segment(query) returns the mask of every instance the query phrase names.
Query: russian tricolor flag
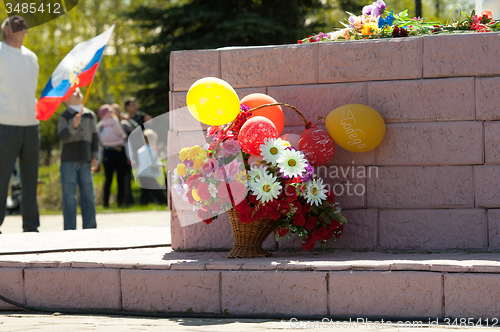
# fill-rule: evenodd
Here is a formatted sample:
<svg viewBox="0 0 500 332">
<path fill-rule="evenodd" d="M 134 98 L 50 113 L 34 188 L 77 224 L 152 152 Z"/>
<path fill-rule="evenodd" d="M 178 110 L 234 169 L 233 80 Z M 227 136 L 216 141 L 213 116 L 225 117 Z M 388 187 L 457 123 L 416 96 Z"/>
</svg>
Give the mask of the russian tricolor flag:
<svg viewBox="0 0 500 332">
<path fill-rule="evenodd" d="M 77 87 L 82 87 L 88 85 L 92 80 L 96 72 L 106 46 L 111 36 L 114 29 L 114 25 L 101 34 L 87 41 L 82 42 L 76 45 L 67 55 L 56 68 L 54 72 L 46 85 L 36 106 L 37 116 L 38 120 L 48 120 L 58 107 L 60 103 L 70 97 Z"/>
</svg>

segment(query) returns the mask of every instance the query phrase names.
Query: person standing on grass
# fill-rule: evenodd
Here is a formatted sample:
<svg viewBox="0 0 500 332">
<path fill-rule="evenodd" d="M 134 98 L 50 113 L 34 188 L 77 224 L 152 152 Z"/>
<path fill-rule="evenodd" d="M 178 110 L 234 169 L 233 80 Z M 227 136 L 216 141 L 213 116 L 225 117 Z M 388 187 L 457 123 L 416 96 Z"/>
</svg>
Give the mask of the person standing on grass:
<svg viewBox="0 0 500 332">
<path fill-rule="evenodd" d="M 125 205 L 134 205 L 134 199 L 132 195 L 131 185 L 132 171 L 130 156 L 128 154 L 128 149 L 125 149 L 126 155 L 127 156 L 125 168 L 124 181 L 124 187 Z M 122 127 L 125 132 L 127 136 L 126 140 L 127 140 L 132 131 L 139 126 L 134 120 L 130 119 L 130 116 L 126 113 L 122 112 L 120 105 L 114 102 L 111 106 L 116 116 L 120 117 Z"/>
<path fill-rule="evenodd" d="M 64 230 L 76 230 L 76 224 L 77 205 L 76 192 L 76 187 L 79 186 L 80 202 L 84 229 L 97 227 L 96 222 L 95 196 L 94 192 L 92 171 L 98 170 L 98 150 L 99 142 L 96 125 L 96 116 L 92 111 L 84 107 L 82 112 L 80 113 L 82 107 L 83 95 L 78 87 L 74 92 L 67 100 L 63 101 L 67 108 L 59 117 L 58 122 L 58 132 L 61 143 L 61 164 L 60 168 L 63 199 L 63 208 Z"/>
<path fill-rule="evenodd" d="M 109 207 L 110 190 L 114 174 L 116 169 L 118 188 L 117 203 L 120 208 L 123 205 L 125 196 L 124 186 L 125 184 L 124 180 L 127 161 L 125 150 L 125 140 L 127 136 L 114 110 L 111 105 L 105 104 L 99 108 L 98 113 L 101 120 L 97 125 L 97 129 L 100 142 L 104 149 L 103 154 L 103 163 L 105 174 L 105 178 L 103 204 L 105 208 Z"/>
<path fill-rule="evenodd" d="M 40 224 L 37 197 L 37 186 L 40 138 L 39 129 L 39 122 L 36 116 L 36 93 L 39 71 L 38 57 L 23 45 L 27 27 L 25 18 L 15 15 L 4 20 L 1 27 L 5 41 L 0 42 L 0 154 L 1 158 L 0 165 L 0 226 L 3 222 L 6 212 L 6 204 L 9 182 L 17 158 L 19 157 L 21 181 L 21 195 L 22 199 L 21 208 L 23 219 L 23 232 L 37 232 Z"/>
<path fill-rule="evenodd" d="M 134 97 L 130 97 L 125 100 L 124 104 L 126 113 L 126 119 L 130 122 L 135 124 L 143 130 L 144 130 L 144 123 L 152 119 L 151 116 L 143 112 L 139 111 L 139 105 L 137 99 Z M 131 165 L 128 169 L 128 174 L 125 176 L 128 181 L 127 187 L 131 187 L 132 175 L 132 169 L 138 166 L 138 160 L 136 159 L 137 151 L 142 145 L 136 146 L 135 140 L 132 140 L 130 147 L 132 152 L 130 158 Z"/>
</svg>

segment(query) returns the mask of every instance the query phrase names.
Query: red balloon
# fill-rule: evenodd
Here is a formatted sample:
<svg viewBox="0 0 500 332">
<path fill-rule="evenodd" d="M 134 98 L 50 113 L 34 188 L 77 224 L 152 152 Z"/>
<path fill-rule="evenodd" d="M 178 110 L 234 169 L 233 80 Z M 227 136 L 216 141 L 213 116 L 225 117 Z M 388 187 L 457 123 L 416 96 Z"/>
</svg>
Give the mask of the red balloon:
<svg viewBox="0 0 500 332">
<path fill-rule="evenodd" d="M 309 162 L 313 166 L 320 166 L 326 163 L 332 159 L 335 153 L 335 144 L 328 133 L 324 130 L 320 129 L 313 125 L 311 128 L 305 130 L 301 136 L 299 140 L 299 150 L 302 151 Z"/>
<path fill-rule="evenodd" d="M 274 124 L 268 119 L 264 117 L 260 116 L 255 116 L 246 121 L 241 128 L 238 136 L 238 140 L 241 147 L 244 151 L 250 154 L 255 155 L 260 155 L 260 145 L 264 143 L 265 138 L 278 138 L 278 133 Z"/>
<path fill-rule="evenodd" d="M 280 106 L 271 106 L 269 107 L 265 107 L 252 112 L 252 117 L 257 116 L 262 116 L 267 118 L 272 121 L 276 128 L 279 136 L 283 130 L 285 122 L 285 117 L 282 110 Z M 244 97 L 240 100 L 240 104 L 250 107 L 251 109 L 265 104 L 278 103 L 275 99 L 265 94 L 259 93 L 254 93 Z"/>
</svg>

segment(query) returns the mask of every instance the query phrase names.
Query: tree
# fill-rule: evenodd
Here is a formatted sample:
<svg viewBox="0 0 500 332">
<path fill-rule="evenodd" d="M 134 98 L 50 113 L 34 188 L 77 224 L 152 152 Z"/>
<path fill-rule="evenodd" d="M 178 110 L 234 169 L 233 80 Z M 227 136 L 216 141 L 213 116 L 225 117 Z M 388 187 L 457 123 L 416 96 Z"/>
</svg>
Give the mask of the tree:
<svg viewBox="0 0 500 332">
<path fill-rule="evenodd" d="M 293 43 L 316 30 L 322 25 L 315 20 L 308 20 L 308 15 L 316 10 L 329 8 L 325 1 L 315 0 L 224 0 L 192 0 L 190 1 L 180 1 L 174 5 L 168 3 L 162 8 L 150 6 L 140 6 L 128 15 L 145 30 L 150 32 L 149 38 L 138 42 L 140 46 L 145 47 L 148 53 L 138 55 L 142 63 L 134 68 L 135 77 L 143 86 L 138 95 L 141 101 L 142 109 L 154 116 L 165 112 L 168 104 L 169 57 L 172 50 L 210 49 L 228 46 L 250 46 Z"/>
</svg>

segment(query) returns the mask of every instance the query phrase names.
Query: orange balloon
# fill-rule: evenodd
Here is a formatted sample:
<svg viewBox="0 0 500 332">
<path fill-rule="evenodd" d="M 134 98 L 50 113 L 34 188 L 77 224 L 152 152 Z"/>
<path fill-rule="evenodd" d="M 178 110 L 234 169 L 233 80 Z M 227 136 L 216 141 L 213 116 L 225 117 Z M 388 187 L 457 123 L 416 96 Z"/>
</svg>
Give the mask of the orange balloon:
<svg viewBox="0 0 500 332">
<path fill-rule="evenodd" d="M 276 128 L 278 132 L 278 137 L 284 129 L 285 118 L 282 110 L 280 106 L 271 106 L 269 107 L 265 107 L 252 112 L 252 117 L 257 116 L 262 116 L 267 118 L 272 121 Z M 277 101 L 273 98 L 265 94 L 259 93 L 254 93 L 244 97 L 244 98 L 240 100 L 240 103 L 248 107 L 253 108 L 266 104 L 276 103 Z"/>
</svg>

